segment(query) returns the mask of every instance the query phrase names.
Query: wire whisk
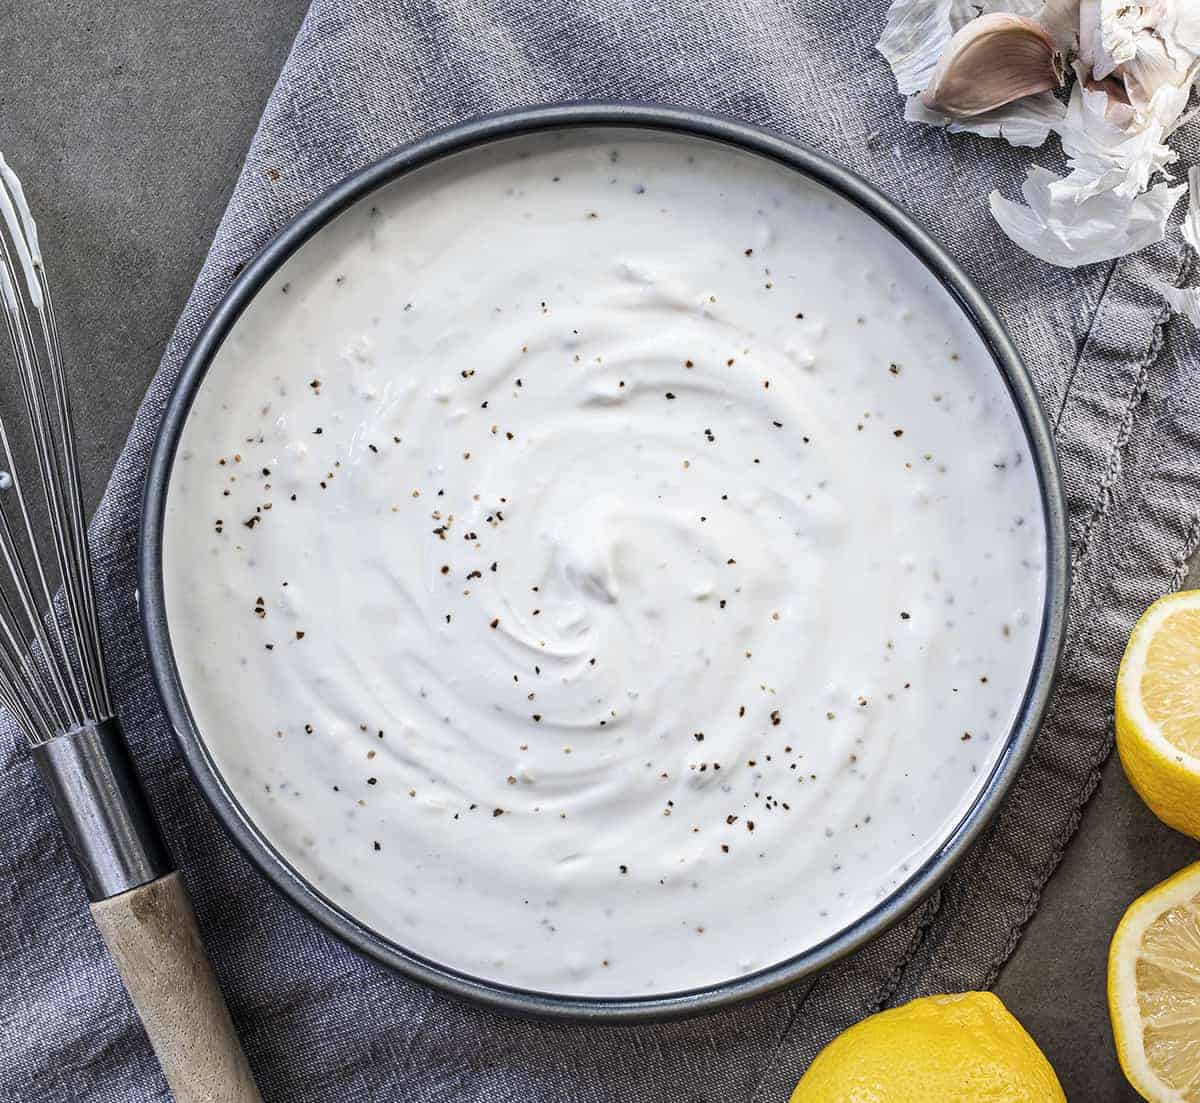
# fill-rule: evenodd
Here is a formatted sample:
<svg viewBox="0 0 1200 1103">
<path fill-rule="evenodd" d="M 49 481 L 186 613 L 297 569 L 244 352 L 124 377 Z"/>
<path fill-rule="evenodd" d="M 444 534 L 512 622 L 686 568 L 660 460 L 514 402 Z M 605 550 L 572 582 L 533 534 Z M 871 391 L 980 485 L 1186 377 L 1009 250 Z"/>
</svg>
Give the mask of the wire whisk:
<svg viewBox="0 0 1200 1103">
<path fill-rule="evenodd" d="M 49 530 L 48 541 L 35 530 L 32 496 L 38 489 L 27 491 L 7 424 L 0 410 L 0 550 L 10 585 L 0 587 L 0 702 L 15 717 L 31 746 L 44 742 L 59 734 L 110 718 L 113 712 L 100 635 L 73 419 L 54 310 L 34 221 L 19 180 L 0 154 L 0 212 L 6 233 L 0 235 L 0 295 L 13 351 L 19 392 L 26 412 L 40 500 Z M 54 595 L 61 590 L 64 615 L 56 615 Z"/>
<path fill-rule="evenodd" d="M 95 919 L 144 1024 L 177 1103 L 262 1103 L 207 957 L 183 881 L 173 867 L 135 771 L 114 708 L 104 656 L 71 404 L 52 299 L 35 223 L 18 177 L 0 154 L 0 299 L 12 348 L 14 387 L 0 375 L 0 703 L 23 733 L 61 821 L 64 838 L 80 870 Z M 20 425 L 5 418 L 7 404 L 24 409 Z"/>
</svg>

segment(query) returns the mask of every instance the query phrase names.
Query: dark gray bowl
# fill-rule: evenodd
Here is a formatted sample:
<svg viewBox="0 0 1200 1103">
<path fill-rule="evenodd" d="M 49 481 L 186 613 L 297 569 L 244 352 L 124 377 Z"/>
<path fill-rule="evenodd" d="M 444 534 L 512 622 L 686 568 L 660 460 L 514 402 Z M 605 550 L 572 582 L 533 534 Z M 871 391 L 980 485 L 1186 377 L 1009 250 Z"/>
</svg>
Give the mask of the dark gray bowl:
<svg viewBox="0 0 1200 1103">
<path fill-rule="evenodd" d="M 631 1021 L 677 1017 L 709 1011 L 773 991 L 830 964 L 886 929 L 916 905 L 948 872 L 990 821 L 1013 782 L 1032 745 L 1050 693 L 1064 633 L 1068 580 L 1068 547 L 1064 505 L 1051 431 L 1028 375 L 999 319 L 956 264 L 911 217 L 857 176 L 806 147 L 753 126 L 688 110 L 632 104 L 572 104 L 532 108 L 468 122 L 398 149 L 330 189 L 282 230 L 240 274 L 192 347 L 165 415 L 148 472 L 141 535 L 140 591 L 142 619 L 155 680 L 187 764 L 218 818 L 258 869 L 297 906 L 349 944 L 402 973 L 447 992 L 523 1016 L 590 1021 Z M 518 989 L 466 975 L 418 955 L 377 934 L 320 893 L 284 860 L 247 814 L 216 767 L 190 710 L 173 654 L 163 590 L 162 543 L 165 505 L 175 454 L 192 403 L 213 358 L 241 314 L 270 276 L 308 239 L 350 205 L 402 175 L 445 156 L 498 139 L 563 127 L 630 127 L 668 131 L 733 145 L 790 167 L 848 199 L 902 240 L 951 293 L 986 343 L 1018 409 L 1039 476 L 1047 544 L 1047 575 L 1041 635 L 1021 707 L 1000 755 L 974 802 L 927 862 L 866 915 L 828 939 L 787 960 L 718 985 L 655 996 L 620 998 L 562 996 Z"/>
</svg>

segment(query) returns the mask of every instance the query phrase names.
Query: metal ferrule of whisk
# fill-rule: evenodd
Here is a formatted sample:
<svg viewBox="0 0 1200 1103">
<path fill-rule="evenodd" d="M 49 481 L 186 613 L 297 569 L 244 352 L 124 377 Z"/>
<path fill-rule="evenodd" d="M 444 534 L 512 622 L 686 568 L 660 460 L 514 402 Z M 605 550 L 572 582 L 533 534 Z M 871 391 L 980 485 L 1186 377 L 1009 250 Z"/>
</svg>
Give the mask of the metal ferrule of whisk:
<svg viewBox="0 0 1200 1103">
<path fill-rule="evenodd" d="M 104 900 L 158 879 L 171 870 L 172 864 L 132 766 L 123 735 L 116 720 L 110 719 L 61 734 L 30 749 L 62 823 L 65 840 L 82 874 L 85 888 L 91 901 Z"/>
</svg>

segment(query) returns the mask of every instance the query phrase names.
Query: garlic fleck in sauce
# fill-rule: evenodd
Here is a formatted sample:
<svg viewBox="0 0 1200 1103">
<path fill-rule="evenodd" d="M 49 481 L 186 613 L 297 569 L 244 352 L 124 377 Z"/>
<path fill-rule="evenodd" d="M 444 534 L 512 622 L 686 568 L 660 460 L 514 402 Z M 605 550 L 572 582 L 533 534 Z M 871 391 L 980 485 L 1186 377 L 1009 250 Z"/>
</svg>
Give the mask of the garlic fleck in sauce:
<svg viewBox="0 0 1200 1103">
<path fill-rule="evenodd" d="M 844 201 L 782 166 L 713 144 L 639 131 L 566 131 L 496 144 L 416 172 L 357 205 L 306 245 L 259 294 L 218 354 L 187 423 L 170 488 L 163 563 L 172 640 L 193 713 L 216 762 L 247 812 L 298 871 L 347 911 L 411 951 L 495 982 L 576 995 L 656 994 L 718 982 L 776 963 L 835 933 L 876 905 L 937 849 L 987 779 L 1024 693 L 1042 620 L 1045 542 L 1035 469 L 1007 390 L 979 338 L 945 291 L 889 234 Z"/>
</svg>

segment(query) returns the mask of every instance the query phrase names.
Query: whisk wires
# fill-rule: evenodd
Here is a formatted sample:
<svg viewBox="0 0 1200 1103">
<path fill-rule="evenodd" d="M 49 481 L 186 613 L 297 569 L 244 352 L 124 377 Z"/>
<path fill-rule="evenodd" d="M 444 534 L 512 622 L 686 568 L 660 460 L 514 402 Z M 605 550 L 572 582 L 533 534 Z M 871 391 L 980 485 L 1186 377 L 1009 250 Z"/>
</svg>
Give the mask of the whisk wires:
<svg viewBox="0 0 1200 1103">
<path fill-rule="evenodd" d="M 0 294 L 12 350 L 15 388 L 0 383 L 0 393 L 18 400 L 25 413 L 24 438 L 18 438 L 0 406 L 0 704 L 10 712 L 33 745 L 113 714 L 102 650 L 72 414 L 54 310 L 34 222 L 18 179 L 0 154 Z"/>
</svg>

